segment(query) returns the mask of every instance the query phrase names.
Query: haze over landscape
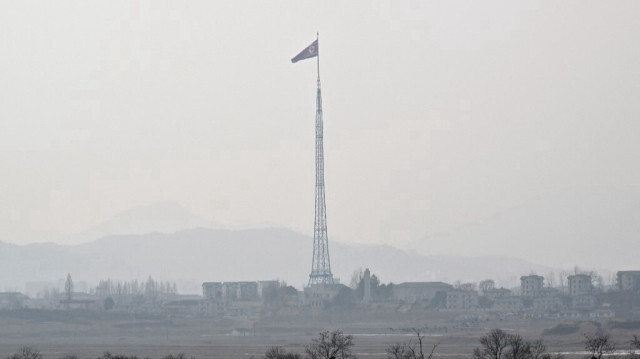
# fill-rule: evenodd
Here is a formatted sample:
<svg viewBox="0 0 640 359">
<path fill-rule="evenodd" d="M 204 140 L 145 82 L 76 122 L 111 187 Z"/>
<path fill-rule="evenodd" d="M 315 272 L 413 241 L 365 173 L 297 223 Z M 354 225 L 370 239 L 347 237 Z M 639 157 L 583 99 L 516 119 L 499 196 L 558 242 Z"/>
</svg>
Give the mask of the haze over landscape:
<svg viewBox="0 0 640 359">
<path fill-rule="evenodd" d="M 307 284 L 306 279 L 299 274 L 309 272 L 309 244 L 313 238 L 289 230 L 274 228 L 261 228 L 242 230 L 215 230 L 198 228 L 171 233 L 117 234 L 106 235 L 99 240 L 80 245 L 63 246 L 51 244 L 31 245 L 25 247 L 3 244 L 2 251 L 4 258 L 0 263 L 0 279 L 6 289 L 23 290 L 24 283 L 53 282 L 70 272 L 75 273 L 76 282 L 94 283 L 107 278 L 117 279 L 154 277 L 176 281 L 181 293 L 200 294 L 202 281 L 241 281 L 277 278 L 300 288 Z M 474 259 L 463 259 L 453 256 L 424 256 L 383 245 L 348 244 L 336 242 L 331 245 L 334 274 L 348 284 L 355 269 L 375 266 L 377 275 L 386 281 L 418 281 L 422 280 L 467 281 L 478 281 L 489 277 L 504 285 L 517 285 L 518 276 L 513 273 L 550 272 L 550 268 L 513 258 L 481 257 Z M 174 204 L 164 202 L 154 213 L 166 212 L 175 217 L 187 218 L 188 214 Z M 272 255 L 264 256 L 265 244 L 277 248 Z M 149 213 L 150 207 L 137 209 L 136 213 Z M 116 228 L 125 227 L 118 220 Z M 12 268 L 23 268 L 17 274 Z M 130 212 L 131 218 L 139 217 Z"/>
<path fill-rule="evenodd" d="M 8 1 L 0 3 L 0 359 L 266 358 L 271 359 L 425 358 L 422 346 L 437 357 L 487 359 L 572 359 L 607 354 L 640 359 L 640 164 L 640 1 L 315 1 Z M 609 345 L 604 352 L 589 347 L 591 341 Z M 502 354 L 492 352 L 492 341 L 501 341 Z"/>
<path fill-rule="evenodd" d="M 313 118 L 315 69 L 312 63 L 291 64 L 288 59 L 320 32 L 325 110 L 326 183 L 330 241 L 365 244 L 384 244 L 429 255 L 507 255 L 554 267 L 579 265 L 617 269 L 635 265 L 630 251 L 616 250 L 635 245 L 640 221 L 639 95 L 638 2 L 622 1 L 613 6 L 600 2 L 535 2 L 443 3 L 374 1 L 342 4 L 336 13 L 336 3 L 284 2 L 279 4 L 198 2 L 176 7 L 164 2 L 44 3 L 4 2 L 0 14 L 0 67 L 3 80 L 0 84 L 0 160 L 5 170 L 1 179 L 0 230 L 2 242 L 18 244 L 45 242 L 69 244 L 99 239 L 86 232 L 133 208 L 172 200 L 202 219 L 173 226 L 159 223 L 145 229 L 169 233 L 197 227 L 223 228 L 282 227 L 309 235 L 313 216 Z M 112 233 L 139 234 L 133 223 Z M 603 255 L 601 248 L 604 243 L 616 255 Z"/>
</svg>

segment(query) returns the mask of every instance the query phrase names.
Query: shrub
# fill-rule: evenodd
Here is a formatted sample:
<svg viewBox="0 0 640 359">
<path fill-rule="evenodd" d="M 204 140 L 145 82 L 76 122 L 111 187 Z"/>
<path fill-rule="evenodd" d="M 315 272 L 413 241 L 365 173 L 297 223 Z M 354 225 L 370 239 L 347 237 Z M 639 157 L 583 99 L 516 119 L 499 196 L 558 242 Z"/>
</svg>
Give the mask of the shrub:
<svg viewBox="0 0 640 359">
<path fill-rule="evenodd" d="M 21 348 L 17 352 L 9 356 L 7 359 L 42 359 L 42 356 L 40 352 L 36 349 L 32 347 L 28 346 L 25 346 Z"/>
<path fill-rule="evenodd" d="M 294 353 L 287 353 L 282 347 L 274 346 L 269 349 L 265 354 L 264 358 L 267 359 L 301 359 L 301 358 L 300 354 Z"/>
</svg>

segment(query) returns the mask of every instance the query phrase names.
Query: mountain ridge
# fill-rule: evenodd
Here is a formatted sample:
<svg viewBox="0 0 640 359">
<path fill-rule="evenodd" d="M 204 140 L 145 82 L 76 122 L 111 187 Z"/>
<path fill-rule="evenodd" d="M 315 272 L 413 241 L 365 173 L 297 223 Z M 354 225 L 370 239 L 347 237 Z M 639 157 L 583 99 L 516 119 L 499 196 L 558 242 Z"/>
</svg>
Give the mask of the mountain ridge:
<svg viewBox="0 0 640 359">
<path fill-rule="evenodd" d="M 312 251 L 312 238 L 289 229 L 276 227 L 247 229 L 243 230 L 213 229 L 201 227 L 173 232 L 106 236 L 91 242 L 79 244 L 42 244 L 14 245 L 0 242 L 0 246 L 5 245 L 4 260 L 0 261 L 0 282 L 5 287 L 19 288 L 26 282 L 48 281 L 57 283 L 69 273 L 77 280 L 95 284 L 102 279 L 126 280 L 133 279 L 143 280 L 150 276 L 160 280 L 177 281 L 182 292 L 198 293 L 201 283 L 207 281 L 227 281 L 279 279 L 300 288 L 307 283 Z M 425 281 L 477 281 L 491 277 L 503 285 L 517 285 L 517 278 L 532 271 L 545 274 L 550 268 L 516 258 L 436 256 L 427 256 L 394 247 L 388 244 L 380 245 L 351 244 L 332 241 L 331 246 L 332 272 L 348 286 L 352 273 L 361 268 L 368 268 L 384 282 Z"/>
</svg>

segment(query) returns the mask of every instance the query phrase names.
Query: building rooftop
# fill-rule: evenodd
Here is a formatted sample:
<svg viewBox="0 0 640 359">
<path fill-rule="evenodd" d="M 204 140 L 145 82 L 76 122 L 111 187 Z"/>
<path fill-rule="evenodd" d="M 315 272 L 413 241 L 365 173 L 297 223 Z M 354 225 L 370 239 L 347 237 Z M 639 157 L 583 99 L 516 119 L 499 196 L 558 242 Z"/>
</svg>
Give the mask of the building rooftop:
<svg viewBox="0 0 640 359">
<path fill-rule="evenodd" d="M 420 287 L 433 286 L 437 286 L 452 287 L 451 285 L 443 282 L 404 282 L 402 283 L 396 284 L 395 287 Z"/>
</svg>

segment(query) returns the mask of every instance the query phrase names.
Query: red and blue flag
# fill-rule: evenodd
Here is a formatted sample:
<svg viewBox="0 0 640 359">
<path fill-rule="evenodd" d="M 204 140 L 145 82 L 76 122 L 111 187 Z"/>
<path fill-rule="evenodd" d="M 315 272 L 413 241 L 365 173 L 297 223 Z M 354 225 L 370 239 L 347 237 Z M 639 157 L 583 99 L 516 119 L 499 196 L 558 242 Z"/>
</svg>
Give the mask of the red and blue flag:
<svg viewBox="0 0 640 359">
<path fill-rule="evenodd" d="M 293 58 L 291 59 L 292 63 L 295 63 L 301 60 L 312 58 L 318 56 L 319 52 L 318 40 L 315 40 L 313 43 L 306 48 Z"/>
</svg>

